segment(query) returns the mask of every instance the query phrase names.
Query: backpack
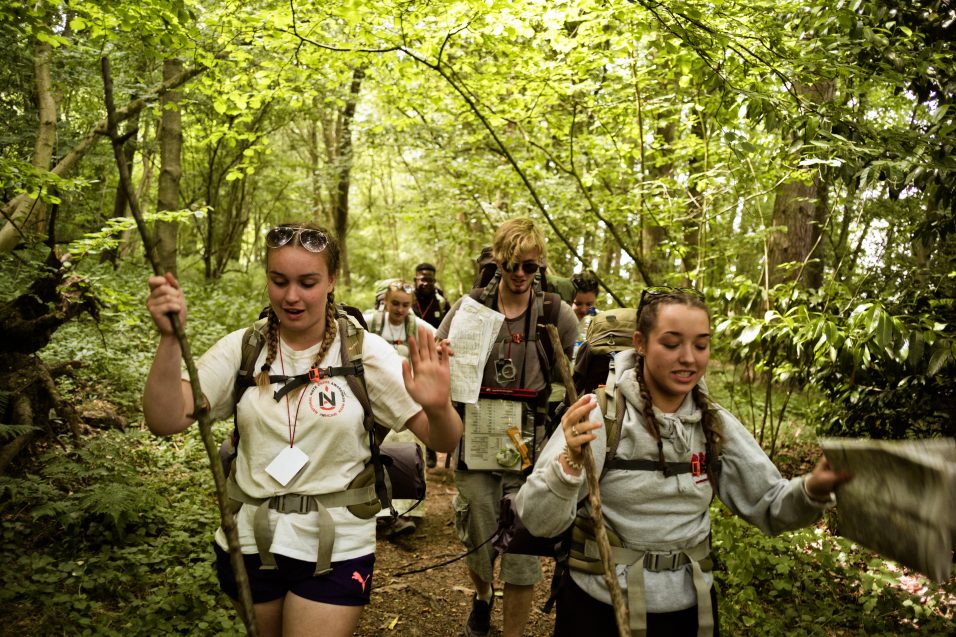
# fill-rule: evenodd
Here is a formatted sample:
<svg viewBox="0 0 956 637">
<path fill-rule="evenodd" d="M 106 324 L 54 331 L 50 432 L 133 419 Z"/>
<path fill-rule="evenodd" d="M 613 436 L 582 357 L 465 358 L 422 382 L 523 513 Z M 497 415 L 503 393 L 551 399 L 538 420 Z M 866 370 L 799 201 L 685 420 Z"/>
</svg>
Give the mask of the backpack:
<svg viewBox="0 0 956 637">
<path fill-rule="evenodd" d="M 543 376 L 548 379 L 556 361 L 556 357 L 550 337 L 547 331 L 547 324 L 556 326 L 562 301 L 559 295 L 551 292 L 543 292 L 540 279 L 536 276 L 532 289 L 534 297 L 534 302 L 537 306 L 537 319 L 534 333 L 529 333 L 525 339 L 535 343 L 537 351 L 542 368 Z M 497 300 L 497 292 L 500 281 L 501 273 L 496 271 L 486 286 L 471 290 L 469 296 L 480 303 L 491 308 Z"/>
<path fill-rule="evenodd" d="M 632 308 L 618 308 L 599 313 L 592 318 L 587 331 L 584 342 L 578 349 L 573 372 L 573 380 L 579 395 L 594 392 L 599 386 L 612 383 L 614 354 L 632 348 L 633 335 L 636 330 L 637 312 Z"/>
</svg>

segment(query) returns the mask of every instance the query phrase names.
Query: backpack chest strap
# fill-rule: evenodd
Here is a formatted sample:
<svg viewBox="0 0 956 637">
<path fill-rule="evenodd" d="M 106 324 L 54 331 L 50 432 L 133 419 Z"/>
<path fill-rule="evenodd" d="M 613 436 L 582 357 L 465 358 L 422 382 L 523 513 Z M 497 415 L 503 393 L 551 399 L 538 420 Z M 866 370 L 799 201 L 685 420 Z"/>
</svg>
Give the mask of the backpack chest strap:
<svg viewBox="0 0 956 637">
<path fill-rule="evenodd" d="M 284 396 L 295 389 L 306 384 L 335 376 L 361 375 L 365 370 L 360 360 L 349 365 L 341 366 L 331 366 L 323 368 L 313 367 L 306 373 L 293 376 L 269 375 L 270 383 L 283 383 L 285 384 L 273 393 L 274 400 L 278 401 Z"/>
</svg>

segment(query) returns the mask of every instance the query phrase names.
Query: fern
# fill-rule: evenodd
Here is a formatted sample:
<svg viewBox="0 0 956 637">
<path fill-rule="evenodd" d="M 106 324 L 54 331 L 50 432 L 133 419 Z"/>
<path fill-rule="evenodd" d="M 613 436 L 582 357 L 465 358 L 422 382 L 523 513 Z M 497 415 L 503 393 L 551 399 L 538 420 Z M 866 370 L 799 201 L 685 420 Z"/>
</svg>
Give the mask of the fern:
<svg viewBox="0 0 956 637">
<path fill-rule="evenodd" d="M 0 423 L 0 442 L 10 440 L 22 435 L 37 431 L 39 428 L 32 425 L 20 425 Z M 5 410 L 5 405 L 6 395 L 0 393 L 0 414 Z"/>
</svg>

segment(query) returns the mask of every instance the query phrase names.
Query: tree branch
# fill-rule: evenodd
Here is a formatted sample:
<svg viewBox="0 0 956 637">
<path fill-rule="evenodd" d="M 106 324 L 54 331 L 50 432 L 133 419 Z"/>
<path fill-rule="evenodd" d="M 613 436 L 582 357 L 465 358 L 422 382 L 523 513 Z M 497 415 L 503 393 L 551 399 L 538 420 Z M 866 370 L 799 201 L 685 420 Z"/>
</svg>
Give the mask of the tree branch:
<svg viewBox="0 0 956 637">
<path fill-rule="evenodd" d="M 202 394 L 196 365 L 190 350 L 188 339 L 175 313 L 169 313 L 169 318 L 182 352 L 182 357 L 188 372 L 200 432 L 207 454 L 214 479 L 222 526 L 228 540 L 231 563 L 239 590 L 242 615 L 248 634 L 254 637 L 258 634 L 255 620 L 252 597 L 241 551 L 235 519 L 231 511 L 230 502 L 226 492 L 226 481 L 217 446 L 213 438 L 208 408 Z M 118 120 L 113 98 L 113 87 L 109 59 L 105 56 L 100 60 L 107 114 L 106 134 L 111 139 L 122 188 L 128 200 L 130 210 L 144 243 L 145 253 L 156 275 L 163 276 L 163 272 L 156 251 L 156 247 L 146 226 L 133 186 L 117 126 Z"/>
</svg>

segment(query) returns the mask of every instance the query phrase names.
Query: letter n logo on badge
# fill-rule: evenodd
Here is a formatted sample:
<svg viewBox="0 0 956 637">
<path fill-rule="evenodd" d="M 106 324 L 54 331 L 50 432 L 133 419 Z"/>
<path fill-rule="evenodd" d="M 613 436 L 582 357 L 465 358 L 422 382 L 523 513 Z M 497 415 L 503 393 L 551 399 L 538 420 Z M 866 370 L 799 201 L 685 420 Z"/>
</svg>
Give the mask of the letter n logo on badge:
<svg viewBox="0 0 956 637">
<path fill-rule="evenodd" d="M 334 391 L 329 393 L 319 390 L 318 395 L 319 409 L 326 411 L 334 410 L 336 407 L 336 399 Z"/>
</svg>

